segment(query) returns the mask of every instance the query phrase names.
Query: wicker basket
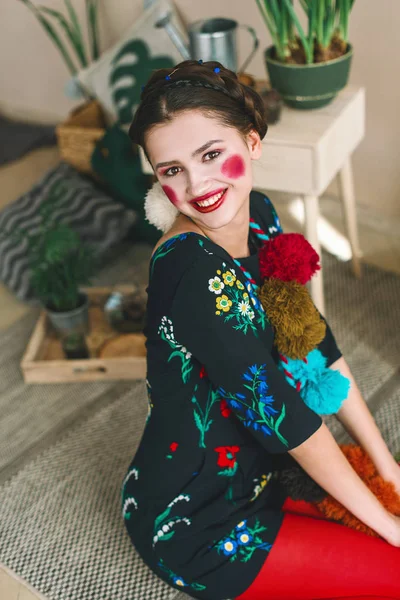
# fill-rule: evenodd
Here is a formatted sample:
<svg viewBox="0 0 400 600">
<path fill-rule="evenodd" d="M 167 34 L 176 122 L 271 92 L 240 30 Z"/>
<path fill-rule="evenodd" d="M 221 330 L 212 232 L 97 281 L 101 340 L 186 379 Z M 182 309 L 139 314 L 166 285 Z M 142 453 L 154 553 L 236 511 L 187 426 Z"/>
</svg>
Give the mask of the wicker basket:
<svg viewBox="0 0 400 600">
<path fill-rule="evenodd" d="M 71 113 L 68 119 L 57 127 L 56 131 L 61 158 L 66 162 L 78 170 L 84 173 L 94 175 L 91 166 L 91 157 L 97 141 L 104 136 L 106 124 L 100 104 L 95 99 L 79 107 Z"/>
</svg>

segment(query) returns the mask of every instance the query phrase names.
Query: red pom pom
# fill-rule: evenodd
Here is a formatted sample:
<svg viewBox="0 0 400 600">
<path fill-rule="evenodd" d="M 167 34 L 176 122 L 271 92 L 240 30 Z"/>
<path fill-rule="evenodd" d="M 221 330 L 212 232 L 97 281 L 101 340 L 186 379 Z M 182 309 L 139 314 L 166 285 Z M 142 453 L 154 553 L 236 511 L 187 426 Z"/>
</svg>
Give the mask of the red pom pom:
<svg viewBox="0 0 400 600">
<path fill-rule="evenodd" d="M 281 234 L 265 242 L 259 253 L 260 273 L 262 278 L 273 278 L 288 282 L 294 280 L 303 285 L 309 281 L 316 271 L 320 269 L 318 254 L 302 234 L 294 233 Z"/>
</svg>

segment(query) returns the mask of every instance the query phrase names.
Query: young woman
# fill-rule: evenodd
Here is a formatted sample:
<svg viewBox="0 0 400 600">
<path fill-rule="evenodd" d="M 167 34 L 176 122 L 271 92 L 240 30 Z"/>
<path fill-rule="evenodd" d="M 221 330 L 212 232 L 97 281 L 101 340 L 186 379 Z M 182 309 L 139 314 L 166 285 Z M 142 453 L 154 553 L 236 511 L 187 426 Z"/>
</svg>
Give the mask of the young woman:
<svg viewBox="0 0 400 600">
<path fill-rule="evenodd" d="M 282 232 L 274 208 L 263 194 L 252 192 L 252 162 L 261 156 L 261 141 L 267 131 L 261 98 L 252 90 L 240 84 L 235 74 L 218 63 L 185 61 L 171 71 L 157 70 L 146 85 L 129 134 L 134 142 L 142 146 L 167 197 L 177 210 L 177 218 L 158 243 L 151 259 L 147 319 L 148 385 L 150 411 L 143 437 L 123 484 L 123 514 L 128 532 L 140 556 L 159 577 L 192 597 L 207 600 L 288 600 L 363 597 L 400 599 L 400 519 L 388 513 L 352 469 L 319 415 L 309 409 L 278 368 L 273 332 L 256 294 L 260 279 L 257 252 L 264 241 Z M 328 329 L 319 349 L 332 367 L 351 379 L 351 389 L 337 416 L 356 441 L 366 449 L 380 474 L 400 489 L 400 469 L 391 456 Z M 322 487 L 381 537 L 374 538 L 321 518 L 313 506 L 288 500 L 276 476 L 283 458 L 296 461 Z"/>
</svg>

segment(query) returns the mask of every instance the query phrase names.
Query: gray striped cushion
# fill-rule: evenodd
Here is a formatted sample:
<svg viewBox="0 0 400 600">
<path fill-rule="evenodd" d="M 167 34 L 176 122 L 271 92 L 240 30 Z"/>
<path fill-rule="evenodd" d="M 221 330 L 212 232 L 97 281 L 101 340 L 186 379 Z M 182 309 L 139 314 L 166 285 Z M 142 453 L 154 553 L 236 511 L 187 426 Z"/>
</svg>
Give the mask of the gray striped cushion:
<svg viewBox="0 0 400 600">
<path fill-rule="evenodd" d="M 0 278 L 14 293 L 19 299 L 33 303 L 37 302 L 31 286 L 27 250 L 27 240 L 17 241 L 9 233 L 21 226 L 33 233 L 38 231 L 40 224 L 39 208 L 54 183 L 62 179 L 66 184 L 65 196 L 58 202 L 54 213 L 58 221 L 69 225 L 80 234 L 82 240 L 90 244 L 95 250 L 98 257 L 103 255 L 115 244 L 125 237 L 136 218 L 136 213 L 116 201 L 99 188 L 90 180 L 65 163 L 60 163 L 57 167 L 49 171 L 31 190 L 9 205 L 0 214 Z"/>
</svg>

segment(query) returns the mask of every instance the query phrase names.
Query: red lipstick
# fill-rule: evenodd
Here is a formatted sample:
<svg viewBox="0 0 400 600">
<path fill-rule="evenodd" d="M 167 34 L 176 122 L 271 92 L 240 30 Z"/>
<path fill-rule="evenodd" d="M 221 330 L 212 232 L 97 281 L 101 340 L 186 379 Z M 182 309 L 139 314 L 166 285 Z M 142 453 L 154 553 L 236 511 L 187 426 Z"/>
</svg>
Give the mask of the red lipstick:
<svg viewBox="0 0 400 600">
<path fill-rule="evenodd" d="M 218 209 L 222 204 L 226 198 L 227 188 L 217 191 L 197 199 L 192 202 L 193 207 L 199 212 L 203 213 L 207 213 L 212 212 Z M 223 192 L 219 200 L 213 204 L 209 206 L 199 206 L 196 202 L 201 201 L 218 194 L 218 193 Z"/>
</svg>

